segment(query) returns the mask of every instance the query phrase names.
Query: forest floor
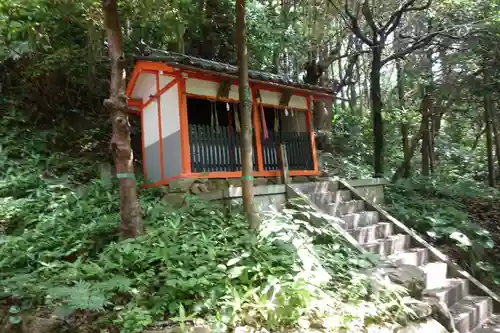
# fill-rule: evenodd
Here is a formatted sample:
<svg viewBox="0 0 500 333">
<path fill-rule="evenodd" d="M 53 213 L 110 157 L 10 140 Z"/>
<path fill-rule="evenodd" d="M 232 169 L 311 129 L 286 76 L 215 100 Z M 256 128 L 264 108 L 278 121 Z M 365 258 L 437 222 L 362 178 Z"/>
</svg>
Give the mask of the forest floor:
<svg viewBox="0 0 500 333">
<path fill-rule="evenodd" d="M 137 333 L 147 330 L 162 330 L 173 326 L 181 330 L 201 322 L 215 333 L 227 332 L 239 327 L 250 326 L 263 331 L 295 328 L 296 333 L 314 327 L 329 327 L 331 331 L 343 329 L 359 332 L 368 327 L 393 325 L 397 314 L 406 313 L 401 301 L 402 289 L 372 289 L 370 279 L 360 271 L 370 265 L 366 259 L 348 248 L 334 231 L 328 228 L 316 228 L 293 217 L 296 211 L 290 210 L 264 218 L 259 235 L 250 234 L 245 217 L 237 209 L 228 214 L 219 206 L 189 197 L 181 209 L 172 207 L 165 203 L 161 189 L 140 190 L 140 203 L 144 213 L 145 233 L 136 239 L 120 240 L 116 231 L 119 224 L 119 195 L 116 180 L 100 179 L 97 165 L 109 158 L 102 152 L 107 136 L 98 130 L 79 132 L 60 126 L 35 130 L 32 121 L 6 111 L 0 120 L 1 146 L 0 167 L 0 331 L 30 333 L 83 332 Z"/>
</svg>

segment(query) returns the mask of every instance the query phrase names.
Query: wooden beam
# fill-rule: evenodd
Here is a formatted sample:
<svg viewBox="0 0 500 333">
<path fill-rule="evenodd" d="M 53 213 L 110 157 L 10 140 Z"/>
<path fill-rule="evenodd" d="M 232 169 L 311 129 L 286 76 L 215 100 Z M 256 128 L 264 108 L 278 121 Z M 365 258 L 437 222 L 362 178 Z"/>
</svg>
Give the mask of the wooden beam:
<svg viewBox="0 0 500 333">
<path fill-rule="evenodd" d="M 290 89 L 284 89 L 281 94 L 279 105 L 282 106 L 287 107 L 293 94 L 293 91 Z"/>
<path fill-rule="evenodd" d="M 289 169 L 287 155 L 286 151 L 286 147 L 283 143 L 279 143 L 276 148 L 277 150 L 279 163 L 280 165 L 280 171 L 283 178 L 283 183 L 286 185 L 290 184 Z"/>
<path fill-rule="evenodd" d="M 226 79 L 222 81 L 221 82 L 219 85 L 217 94 L 217 98 L 228 98 L 231 87 L 231 81 L 230 79 Z"/>
</svg>

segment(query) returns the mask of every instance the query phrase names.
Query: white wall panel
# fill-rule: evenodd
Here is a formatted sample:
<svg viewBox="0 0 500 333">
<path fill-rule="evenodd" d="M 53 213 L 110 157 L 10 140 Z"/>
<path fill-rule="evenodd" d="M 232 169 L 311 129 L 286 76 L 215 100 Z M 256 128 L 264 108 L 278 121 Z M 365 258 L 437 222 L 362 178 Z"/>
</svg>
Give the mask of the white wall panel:
<svg viewBox="0 0 500 333">
<path fill-rule="evenodd" d="M 179 96 L 178 92 L 179 86 L 175 84 L 160 96 L 162 131 L 162 140 L 163 158 L 164 176 L 166 178 L 178 175 L 182 172 L 182 160 L 181 139 L 181 131 L 179 109 Z"/>
<path fill-rule="evenodd" d="M 237 85 L 232 85 L 228 96 L 230 99 L 239 100 L 239 89 Z"/>
<path fill-rule="evenodd" d="M 142 130 L 144 138 L 144 145 L 149 146 L 159 141 L 160 137 L 159 138 L 158 117 L 158 109 L 157 102 L 158 101 L 154 100 L 146 106 L 143 110 L 143 126 Z"/>
<path fill-rule="evenodd" d="M 144 101 L 148 100 L 150 95 L 156 94 L 156 75 L 149 73 L 141 73 L 137 79 L 133 90 L 131 94 L 131 98 L 136 99 L 141 99 Z"/>
<path fill-rule="evenodd" d="M 186 79 L 186 92 L 190 94 L 194 94 L 204 96 L 216 97 L 218 89 L 219 84 L 216 82 L 191 78 Z"/>
<path fill-rule="evenodd" d="M 290 100 L 289 105 L 291 107 L 303 109 L 307 109 L 307 100 L 305 97 L 301 96 L 293 95 Z"/>
<path fill-rule="evenodd" d="M 279 104 L 281 94 L 277 92 L 268 91 L 264 90 L 260 90 L 260 96 L 263 104 L 267 104 L 274 105 L 278 106 Z M 258 102 L 260 102 L 259 98 L 258 100 L 257 98 Z"/>
<path fill-rule="evenodd" d="M 159 77 L 160 85 L 159 83 L 160 90 L 162 89 L 169 83 L 175 79 L 175 77 L 170 75 L 164 75 L 160 74 Z"/>
<path fill-rule="evenodd" d="M 162 131 L 162 137 L 165 138 L 170 135 L 180 130 L 179 104 L 178 97 L 178 85 L 176 84 L 162 94 L 160 98 L 161 111 Z"/>
<path fill-rule="evenodd" d="M 279 106 L 280 99 L 282 94 L 279 92 L 275 92 L 263 90 L 260 90 L 260 94 L 262 99 L 262 103 L 266 104 Z M 289 105 L 292 109 L 293 108 L 307 109 L 307 102 L 306 98 L 301 96 L 293 95 L 290 100 Z"/>
</svg>

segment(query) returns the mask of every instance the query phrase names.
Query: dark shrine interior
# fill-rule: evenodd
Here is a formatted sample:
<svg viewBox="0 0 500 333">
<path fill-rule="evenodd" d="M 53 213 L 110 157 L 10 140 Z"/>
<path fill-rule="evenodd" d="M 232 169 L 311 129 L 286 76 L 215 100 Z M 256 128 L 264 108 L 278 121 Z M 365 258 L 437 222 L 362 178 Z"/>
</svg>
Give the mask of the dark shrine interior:
<svg viewBox="0 0 500 333">
<path fill-rule="evenodd" d="M 240 112 L 238 111 L 239 103 L 229 103 L 189 97 L 188 96 L 187 101 L 188 125 L 199 125 L 214 126 L 215 119 L 217 119 L 217 126 L 219 126 L 235 128 L 234 111 Z M 214 117 L 216 113 L 217 118 Z"/>
</svg>

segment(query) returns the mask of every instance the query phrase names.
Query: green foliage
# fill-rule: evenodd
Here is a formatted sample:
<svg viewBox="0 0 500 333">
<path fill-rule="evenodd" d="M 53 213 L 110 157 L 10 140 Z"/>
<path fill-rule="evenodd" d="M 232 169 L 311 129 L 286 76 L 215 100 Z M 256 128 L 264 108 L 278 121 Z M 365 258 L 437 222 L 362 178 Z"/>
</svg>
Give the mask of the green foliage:
<svg viewBox="0 0 500 333">
<path fill-rule="evenodd" d="M 218 333 L 239 325 L 253 325 L 274 329 L 297 325 L 307 326 L 330 317 L 334 327 L 350 327 L 360 322 L 368 326 L 401 311 L 400 293 L 371 290 L 369 280 L 357 271 L 370 265 L 367 260 L 348 248 L 334 231 L 327 227 L 314 227 L 306 221 L 309 213 L 304 207 L 271 214 L 265 218 L 258 236 L 249 232 L 244 215 L 237 213 L 228 214 L 218 205 L 188 197 L 184 209 L 173 209 L 163 202 L 159 190 L 143 190 L 140 194 L 146 229 L 144 234 L 134 239 L 120 241 L 116 235 L 119 222 L 118 189 L 115 182 L 97 180 L 95 173 L 90 181 L 83 181 L 78 175 L 95 166 L 70 160 L 70 156 L 60 153 L 47 158 L 42 152 L 49 149 L 44 136 L 60 137 L 59 130 L 24 135 L 24 127 L 12 123 L 23 119 L 12 117 L 3 120 L 2 126 L 13 128 L 26 140 L 19 146 L 9 137 L 0 142 L 4 150 L 0 187 L 0 224 L 3 230 L 0 236 L 0 295 L 18 300 L 9 315 L 11 324 L 20 323 L 19 306 L 27 310 L 40 307 L 49 309 L 59 316 L 67 318 L 79 312 L 93 312 L 99 314 L 102 323 L 115 323 L 123 333 L 136 333 L 167 318 L 184 330 L 193 318 L 204 316 Z M 54 168 L 66 164 L 65 173 Z"/>
<path fill-rule="evenodd" d="M 495 246 L 492 234 L 476 221 L 469 213 L 471 207 L 468 200 L 491 200 L 499 197 L 498 190 L 479 185 L 471 181 L 446 178 L 445 179 L 420 177 L 402 181 L 388 187 L 386 192 L 387 198 L 390 202 L 390 212 L 397 218 L 423 235 L 432 242 L 445 249 L 452 248 L 452 257 L 484 282 L 489 284 L 496 289 L 500 286 L 500 272 L 496 267 L 498 258 L 496 252 L 492 252 Z"/>
</svg>

